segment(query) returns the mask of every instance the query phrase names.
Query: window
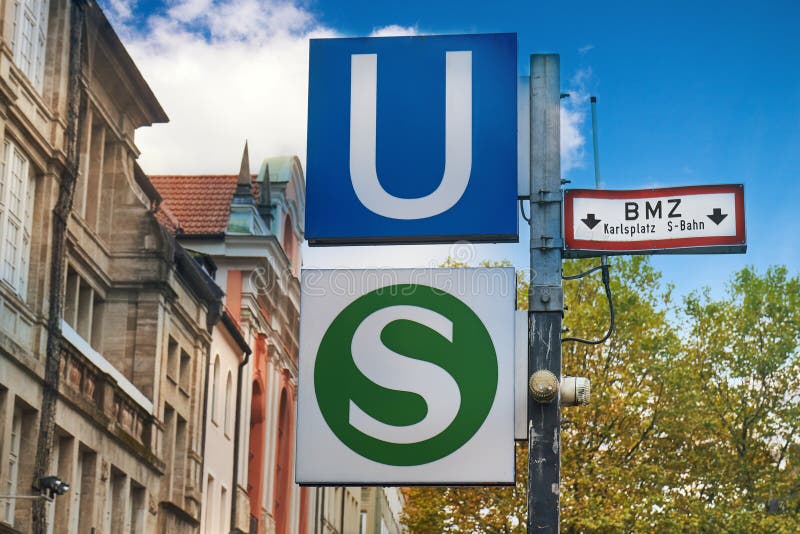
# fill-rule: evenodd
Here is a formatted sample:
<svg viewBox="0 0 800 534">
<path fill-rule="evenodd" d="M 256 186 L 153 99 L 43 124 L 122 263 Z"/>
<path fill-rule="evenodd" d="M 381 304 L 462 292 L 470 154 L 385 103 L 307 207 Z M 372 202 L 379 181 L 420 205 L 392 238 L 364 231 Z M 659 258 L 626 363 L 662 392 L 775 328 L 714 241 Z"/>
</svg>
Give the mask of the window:
<svg viewBox="0 0 800 534">
<path fill-rule="evenodd" d="M 111 515 L 112 519 L 111 534 L 126 534 L 126 514 L 130 509 L 129 483 L 126 475 L 122 472 L 117 470 L 112 467 L 111 487 L 112 497 L 112 508 Z"/>
<path fill-rule="evenodd" d="M 180 350 L 180 359 L 179 382 L 181 390 L 188 394 L 191 383 L 191 358 L 187 352 Z"/>
<path fill-rule="evenodd" d="M 106 128 L 103 121 L 99 120 L 92 124 L 88 158 L 88 174 L 86 178 L 85 202 L 83 206 L 83 212 L 84 220 L 90 228 L 97 230 L 99 221 L 104 187 L 103 179 L 108 146 L 106 142 Z"/>
<path fill-rule="evenodd" d="M 71 480 L 69 491 L 72 511 L 69 515 L 68 528 L 69 534 L 74 534 L 78 533 L 80 515 L 81 509 L 83 489 L 84 463 L 84 453 L 79 452 L 76 457 L 76 468 L 75 472 L 78 476 Z"/>
<path fill-rule="evenodd" d="M 179 347 L 177 341 L 170 336 L 168 341 L 167 362 L 167 366 L 166 371 L 167 377 L 177 383 L 178 359 Z"/>
<path fill-rule="evenodd" d="M 64 319 L 75 331 L 79 335 L 93 348 L 98 352 L 102 352 L 102 328 L 104 301 L 101 295 L 69 265 L 67 271 L 64 310 Z"/>
<path fill-rule="evenodd" d="M 130 517 L 131 524 L 130 533 L 133 534 L 141 534 L 144 532 L 145 518 L 145 487 L 132 481 L 131 480 Z"/>
<path fill-rule="evenodd" d="M 16 64 L 25 74 L 37 89 L 41 91 L 44 71 L 44 59 L 46 44 L 48 5 L 48 0 L 17 0 L 15 4 L 14 27 L 11 46 Z"/>
<path fill-rule="evenodd" d="M 218 386 L 220 378 L 220 358 L 218 354 L 216 356 L 213 369 L 211 389 L 211 414 L 212 422 L 218 422 L 217 410 L 218 401 L 217 399 L 219 387 Z"/>
<path fill-rule="evenodd" d="M 293 225 L 291 217 L 287 214 L 284 219 L 283 236 L 283 245 L 284 251 L 290 263 L 294 264 L 295 244 L 296 240 L 293 229 Z"/>
<path fill-rule="evenodd" d="M 226 383 L 225 397 L 224 412 L 224 432 L 226 436 L 230 436 L 231 430 L 230 425 L 231 417 L 231 407 L 232 385 L 232 375 L 231 371 L 228 371 Z"/>
<path fill-rule="evenodd" d="M 79 481 L 79 505 L 77 509 L 77 513 L 73 516 L 73 524 L 69 534 L 76 534 L 90 532 L 94 525 L 94 518 L 92 513 L 79 513 L 82 511 L 92 510 L 92 506 L 96 503 L 95 498 L 95 494 L 98 490 L 102 482 L 97 472 L 98 466 L 98 457 L 95 452 L 87 449 L 82 449 L 79 453 L 80 462 L 79 471 L 80 476 Z M 69 493 L 74 492 L 71 486 Z"/>
<path fill-rule="evenodd" d="M 186 482 L 188 455 L 188 451 L 189 447 L 187 437 L 187 420 L 178 414 L 175 435 L 175 467 L 173 473 L 173 502 L 178 503 L 182 503 Z"/>
<path fill-rule="evenodd" d="M 2 261 L 0 268 L 0 278 L 9 285 L 24 299 L 26 295 L 30 248 L 34 189 L 35 184 L 30 175 L 28 159 L 24 155 L 11 141 L 6 140 L 3 145 L 0 167 L 0 254 Z"/>
<path fill-rule="evenodd" d="M 206 499 L 205 522 L 205 532 L 209 534 L 214 531 L 212 523 L 214 522 L 214 517 L 212 509 L 212 501 L 214 490 L 214 478 L 210 475 L 208 475 L 206 487 Z"/>
<path fill-rule="evenodd" d="M 8 474 L 7 485 L 5 493 L 8 495 L 15 495 L 17 492 L 17 488 L 19 469 L 19 459 L 21 436 L 21 431 L 22 415 L 17 409 L 13 417 L 9 456 L 8 459 Z M 14 525 L 15 499 L 8 499 L 5 501 L 4 514 L 4 521 L 10 525 Z"/>
<path fill-rule="evenodd" d="M 164 457 L 166 465 L 166 473 L 174 473 L 176 460 L 175 450 L 176 412 L 170 405 L 165 403 L 164 410 L 164 439 L 162 443 L 162 456 Z"/>
</svg>

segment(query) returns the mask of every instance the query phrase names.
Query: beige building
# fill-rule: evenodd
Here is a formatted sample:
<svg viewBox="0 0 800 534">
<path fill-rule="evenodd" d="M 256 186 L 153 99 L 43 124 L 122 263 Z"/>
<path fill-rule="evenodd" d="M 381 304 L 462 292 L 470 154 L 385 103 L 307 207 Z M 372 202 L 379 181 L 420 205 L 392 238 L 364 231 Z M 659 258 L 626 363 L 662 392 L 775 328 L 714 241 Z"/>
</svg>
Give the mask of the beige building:
<svg viewBox="0 0 800 534">
<path fill-rule="evenodd" d="M 361 513 L 358 534 L 403 534 L 408 531 L 400 521 L 402 512 L 405 502 L 405 498 L 401 490 L 395 487 L 364 487 L 361 493 Z"/>
<path fill-rule="evenodd" d="M 203 486 L 203 409 L 213 327 L 219 318 L 222 293 L 207 273 L 160 224 L 154 213 L 162 200 L 135 161 L 139 153 L 134 141 L 136 128 L 168 119 L 98 6 L 94 2 L 27 0 L 0 3 L 0 133 L 2 140 L 0 176 L 0 494 L 23 497 L 37 494 L 40 475 L 57 475 L 72 487 L 51 504 L 41 499 L 0 498 L 0 532 L 110 533 L 195 532 L 200 524 Z"/>
<path fill-rule="evenodd" d="M 305 197 L 303 173 L 297 157 L 267 158 L 256 176 L 243 167 L 238 177 L 209 177 L 203 184 L 222 188 L 210 194 L 217 211 L 201 211 L 199 220 L 182 211 L 180 202 L 158 177 L 148 178 L 136 163 L 135 131 L 168 118 L 96 3 L 85 0 L 22 0 L 0 3 L 0 385 L 0 501 L 0 532 L 124 534 L 158 532 L 358 533 L 362 509 L 360 488 L 301 488 L 294 483 L 294 442 L 299 312 L 299 278 Z M 50 502 L 37 498 L 39 477 L 54 474 L 70 484 L 70 491 Z"/>
<path fill-rule="evenodd" d="M 308 520 L 309 528 L 302 534 L 360 534 L 360 527 L 362 520 L 362 487 L 319 487 L 317 488 L 308 488 L 311 492 L 310 500 L 311 504 L 310 511 L 311 515 Z"/>
</svg>

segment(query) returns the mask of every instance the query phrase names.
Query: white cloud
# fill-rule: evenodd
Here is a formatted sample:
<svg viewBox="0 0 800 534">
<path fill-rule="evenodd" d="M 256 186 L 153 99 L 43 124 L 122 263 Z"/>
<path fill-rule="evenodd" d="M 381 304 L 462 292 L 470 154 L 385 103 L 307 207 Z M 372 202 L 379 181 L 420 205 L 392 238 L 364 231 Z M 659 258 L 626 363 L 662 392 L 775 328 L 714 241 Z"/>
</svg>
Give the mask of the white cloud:
<svg viewBox="0 0 800 534">
<path fill-rule="evenodd" d="M 107 0 L 106 4 L 104 8 L 106 15 L 115 27 L 118 28 L 126 23 L 130 18 L 135 4 L 135 0 Z"/>
<path fill-rule="evenodd" d="M 253 171 L 257 169 L 263 157 L 284 154 L 296 154 L 305 162 L 307 114 L 308 44 L 310 38 L 337 36 L 337 32 L 319 22 L 301 3 L 279 0 L 181 0 L 170 3 L 166 13 L 150 16 L 143 30 L 131 17 L 136 0 L 107 0 L 105 9 L 134 59 L 170 118 L 170 123 L 137 130 L 136 142 L 141 150 L 140 163 L 147 173 L 237 173 L 244 140 L 249 140 Z M 418 28 L 391 25 L 374 29 L 372 36 L 415 35 Z"/>
<path fill-rule="evenodd" d="M 172 3 L 164 14 L 151 16 L 143 29 L 132 23 L 130 4 L 122 0 L 109 0 L 106 10 L 129 51 L 170 118 L 170 123 L 137 130 L 136 142 L 142 153 L 140 163 L 147 173 L 237 173 L 244 140 L 249 140 L 254 172 L 264 156 L 295 153 L 305 160 L 308 66 L 308 43 L 310 38 L 335 36 L 336 32 L 320 23 L 310 12 L 290 2 L 275 0 L 184 0 Z"/>
<path fill-rule="evenodd" d="M 398 25 L 389 25 L 384 27 L 374 29 L 370 36 L 375 37 L 405 36 L 410 36 L 417 35 L 419 32 L 416 26 L 407 27 Z"/>
<path fill-rule="evenodd" d="M 585 167 L 585 149 L 586 139 L 583 132 L 587 116 L 589 97 L 587 86 L 592 76 L 591 68 L 586 67 L 578 70 L 570 80 L 568 92 L 570 93 L 570 97 L 561 100 L 561 144 L 562 174 L 566 175 L 571 169 Z"/>
<path fill-rule="evenodd" d="M 307 113 L 308 47 L 309 38 L 339 36 L 337 31 L 324 25 L 301 3 L 279 0 L 170 0 L 167 11 L 150 17 L 144 24 L 132 17 L 137 0 L 105 0 L 103 8 L 170 118 L 170 123 L 137 130 L 136 142 L 142 153 L 139 161 L 146 172 L 153 174 L 237 173 L 244 140 L 248 138 L 254 172 L 263 157 L 295 153 L 305 162 Z M 520 245 L 453 245 L 373 247 L 304 248 L 305 264 L 318 267 L 357 266 L 395 267 L 436 265 L 450 255 L 476 263 L 483 258 L 509 258 L 521 265 L 528 261 L 523 228 Z M 571 83 L 572 99 L 562 106 L 562 142 L 565 171 L 582 164 L 585 139 L 580 130 L 586 118 L 586 72 Z M 373 29 L 372 36 L 415 35 L 419 28 L 393 25 Z"/>
</svg>

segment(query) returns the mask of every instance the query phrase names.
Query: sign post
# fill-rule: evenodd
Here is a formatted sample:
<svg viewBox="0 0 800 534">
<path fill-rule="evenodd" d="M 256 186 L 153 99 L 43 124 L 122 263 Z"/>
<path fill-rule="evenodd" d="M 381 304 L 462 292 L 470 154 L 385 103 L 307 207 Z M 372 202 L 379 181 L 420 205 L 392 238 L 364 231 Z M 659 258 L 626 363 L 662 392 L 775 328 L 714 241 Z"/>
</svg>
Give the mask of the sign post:
<svg viewBox="0 0 800 534">
<path fill-rule="evenodd" d="M 561 377 L 561 334 L 563 303 L 562 273 L 562 247 L 560 151 L 560 57 L 555 54 L 533 54 L 531 58 L 530 148 L 531 152 L 530 177 L 530 276 L 529 311 L 530 331 L 528 369 L 528 378 L 538 371 L 545 370 L 551 372 L 560 383 Z M 532 396 L 528 396 L 528 532 L 559 532 L 560 458 L 560 399 L 556 391 L 555 399 L 548 403 L 537 402 Z"/>
<path fill-rule="evenodd" d="M 514 484 L 514 436 L 528 436 L 527 532 L 559 532 L 563 292 L 562 258 L 602 257 L 604 283 L 609 297 L 607 254 L 733 253 L 746 251 L 743 187 L 738 184 L 621 191 L 577 189 L 563 192 L 560 162 L 560 57 L 556 54 L 531 54 L 529 87 L 521 80 L 529 101 L 518 102 L 516 34 L 311 40 L 310 51 L 306 234 L 311 246 L 337 245 L 515 241 L 517 237 L 517 197 L 530 200 L 530 283 L 527 343 L 523 343 L 520 370 L 527 382 L 519 432 L 514 433 L 514 270 L 498 269 L 303 271 L 302 279 L 296 481 L 304 485 Z M 595 103 L 592 99 L 596 179 L 599 187 Z M 577 394 L 564 389 L 564 405 L 576 405 Z M 497 292 L 491 282 L 499 280 L 508 292 Z M 576 385 L 576 376 L 563 381 Z"/>
</svg>

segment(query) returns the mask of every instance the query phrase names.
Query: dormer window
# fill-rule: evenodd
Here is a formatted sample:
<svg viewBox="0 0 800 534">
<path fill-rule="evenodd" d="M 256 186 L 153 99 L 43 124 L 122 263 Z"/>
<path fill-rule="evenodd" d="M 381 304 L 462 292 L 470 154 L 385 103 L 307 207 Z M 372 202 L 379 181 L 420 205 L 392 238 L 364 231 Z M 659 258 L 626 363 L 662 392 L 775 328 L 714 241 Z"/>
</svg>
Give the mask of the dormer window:
<svg viewBox="0 0 800 534">
<path fill-rule="evenodd" d="M 45 51 L 46 47 L 47 24 L 49 4 L 48 0 L 17 0 L 15 4 L 14 23 L 11 46 L 16 64 L 34 85 L 36 89 L 41 91 L 43 83 Z"/>
</svg>

